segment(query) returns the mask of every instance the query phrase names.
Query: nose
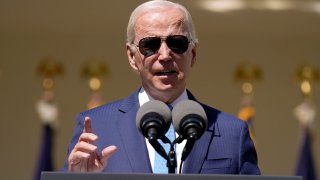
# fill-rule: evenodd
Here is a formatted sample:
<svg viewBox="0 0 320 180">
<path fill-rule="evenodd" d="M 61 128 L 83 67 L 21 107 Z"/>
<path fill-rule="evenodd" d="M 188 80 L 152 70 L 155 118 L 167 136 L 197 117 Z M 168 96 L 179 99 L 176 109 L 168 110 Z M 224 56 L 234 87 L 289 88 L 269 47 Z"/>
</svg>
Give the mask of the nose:
<svg viewBox="0 0 320 180">
<path fill-rule="evenodd" d="M 160 54 L 159 59 L 163 61 L 167 61 L 172 59 L 171 55 L 170 54 L 171 50 L 167 45 L 165 41 L 162 41 L 161 44 L 160 49 L 159 47 L 158 53 Z"/>
</svg>

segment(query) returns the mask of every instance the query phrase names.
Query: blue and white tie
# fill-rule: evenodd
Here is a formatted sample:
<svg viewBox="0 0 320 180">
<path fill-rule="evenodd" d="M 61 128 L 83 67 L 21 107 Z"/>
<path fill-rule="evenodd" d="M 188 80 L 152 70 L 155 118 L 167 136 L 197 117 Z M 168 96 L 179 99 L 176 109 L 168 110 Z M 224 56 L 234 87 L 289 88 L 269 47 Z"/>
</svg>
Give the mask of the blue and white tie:
<svg viewBox="0 0 320 180">
<path fill-rule="evenodd" d="M 168 173 L 167 160 L 165 159 L 160 155 L 156 152 L 155 151 L 154 168 L 153 172 L 155 173 L 166 174 Z M 172 123 L 171 123 L 170 127 L 165 136 L 172 142 L 175 140 L 175 132 Z M 160 139 L 159 141 L 160 143 L 165 150 L 167 154 L 170 150 L 170 144 L 164 144 Z M 168 105 L 170 109 L 171 110 L 172 110 L 172 106 L 170 105 Z"/>
</svg>

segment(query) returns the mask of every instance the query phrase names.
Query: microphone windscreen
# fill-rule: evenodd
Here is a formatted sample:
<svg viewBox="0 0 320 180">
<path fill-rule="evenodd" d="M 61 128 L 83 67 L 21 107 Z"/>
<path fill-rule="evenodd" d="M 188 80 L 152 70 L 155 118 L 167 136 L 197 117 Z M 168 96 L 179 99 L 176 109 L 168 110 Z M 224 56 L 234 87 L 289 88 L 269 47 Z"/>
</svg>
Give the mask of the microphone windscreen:
<svg viewBox="0 0 320 180">
<path fill-rule="evenodd" d="M 184 100 L 175 105 L 172 111 L 172 120 L 174 128 L 177 133 L 181 135 L 182 133 L 180 129 L 180 125 L 182 120 L 184 120 L 186 116 L 195 115 L 196 115 L 202 118 L 202 122 L 204 126 L 204 132 L 207 128 L 208 122 L 206 114 L 203 108 L 200 104 L 195 101 L 191 100 Z"/>
<path fill-rule="evenodd" d="M 155 113 L 163 117 L 164 122 L 166 131 L 168 130 L 171 122 L 171 112 L 169 108 L 166 104 L 161 101 L 157 100 L 151 100 L 142 105 L 138 111 L 136 117 L 136 125 L 140 132 L 142 132 L 141 126 L 142 122 L 140 122 L 144 119 L 143 117 L 148 114 L 151 113 Z"/>
</svg>

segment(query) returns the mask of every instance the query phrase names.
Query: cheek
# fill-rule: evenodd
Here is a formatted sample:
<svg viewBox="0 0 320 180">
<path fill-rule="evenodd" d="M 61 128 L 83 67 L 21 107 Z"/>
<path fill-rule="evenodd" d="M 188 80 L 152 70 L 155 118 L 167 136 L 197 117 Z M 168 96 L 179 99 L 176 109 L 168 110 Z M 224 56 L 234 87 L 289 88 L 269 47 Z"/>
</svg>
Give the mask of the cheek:
<svg viewBox="0 0 320 180">
<path fill-rule="evenodd" d="M 181 69 L 180 70 L 184 72 L 186 72 L 191 71 L 189 70 L 193 67 L 194 63 L 193 63 L 191 58 L 187 58 L 183 59 L 180 60 L 182 61 L 178 61 L 181 63 L 178 64 Z"/>
<path fill-rule="evenodd" d="M 142 78 L 147 79 L 153 78 L 152 77 L 152 65 L 153 65 L 150 61 L 144 60 L 145 61 L 140 61 L 138 67 L 139 65 L 138 69 L 139 67 L 139 72 Z"/>
<path fill-rule="evenodd" d="M 179 80 L 181 78 L 186 79 L 189 75 L 192 68 L 193 64 L 191 59 L 186 60 L 185 58 L 182 65 L 181 63 L 180 66 L 180 71 L 181 75 L 182 75 L 184 76 L 180 76 Z"/>
<path fill-rule="evenodd" d="M 152 72 L 153 67 L 156 66 L 157 66 L 156 63 L 156 59 L 147 58 L 145 59 L 140 61 L 140 65 L 142 69 L 143 67 L 143 70 L 148 72 Z"/>
</svg>

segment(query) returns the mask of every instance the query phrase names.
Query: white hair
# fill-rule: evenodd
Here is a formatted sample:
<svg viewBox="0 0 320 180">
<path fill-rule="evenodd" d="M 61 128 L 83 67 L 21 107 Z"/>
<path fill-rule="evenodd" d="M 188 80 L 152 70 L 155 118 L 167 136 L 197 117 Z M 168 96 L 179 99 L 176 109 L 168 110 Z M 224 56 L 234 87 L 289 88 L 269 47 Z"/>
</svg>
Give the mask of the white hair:
<svg viewBox="0 0 320 180">
<path fill-rule="evenodd" d="M 152 0 L 144 3 L 135 8 L 130 17 L 127 28 L 127 41 L 130 45 L 134 43 L 135 35 L 135 29 L 134 31 L 136 21 L 140 14 L 141 14 L 148 11 L 152 11 L 153 9 L 162 8 L 175 8 L 179 9 L 182 13 L 184 17 L 184 21 L 188 31 L 188 35 L 192 42 L 197 43 L 198 43 L 198 38 L 197 40 L 195 29 L 194 27 L 192 18 L 189 12 L 185 7 L 180 4 L 165 0 Z"/>
</svg>

